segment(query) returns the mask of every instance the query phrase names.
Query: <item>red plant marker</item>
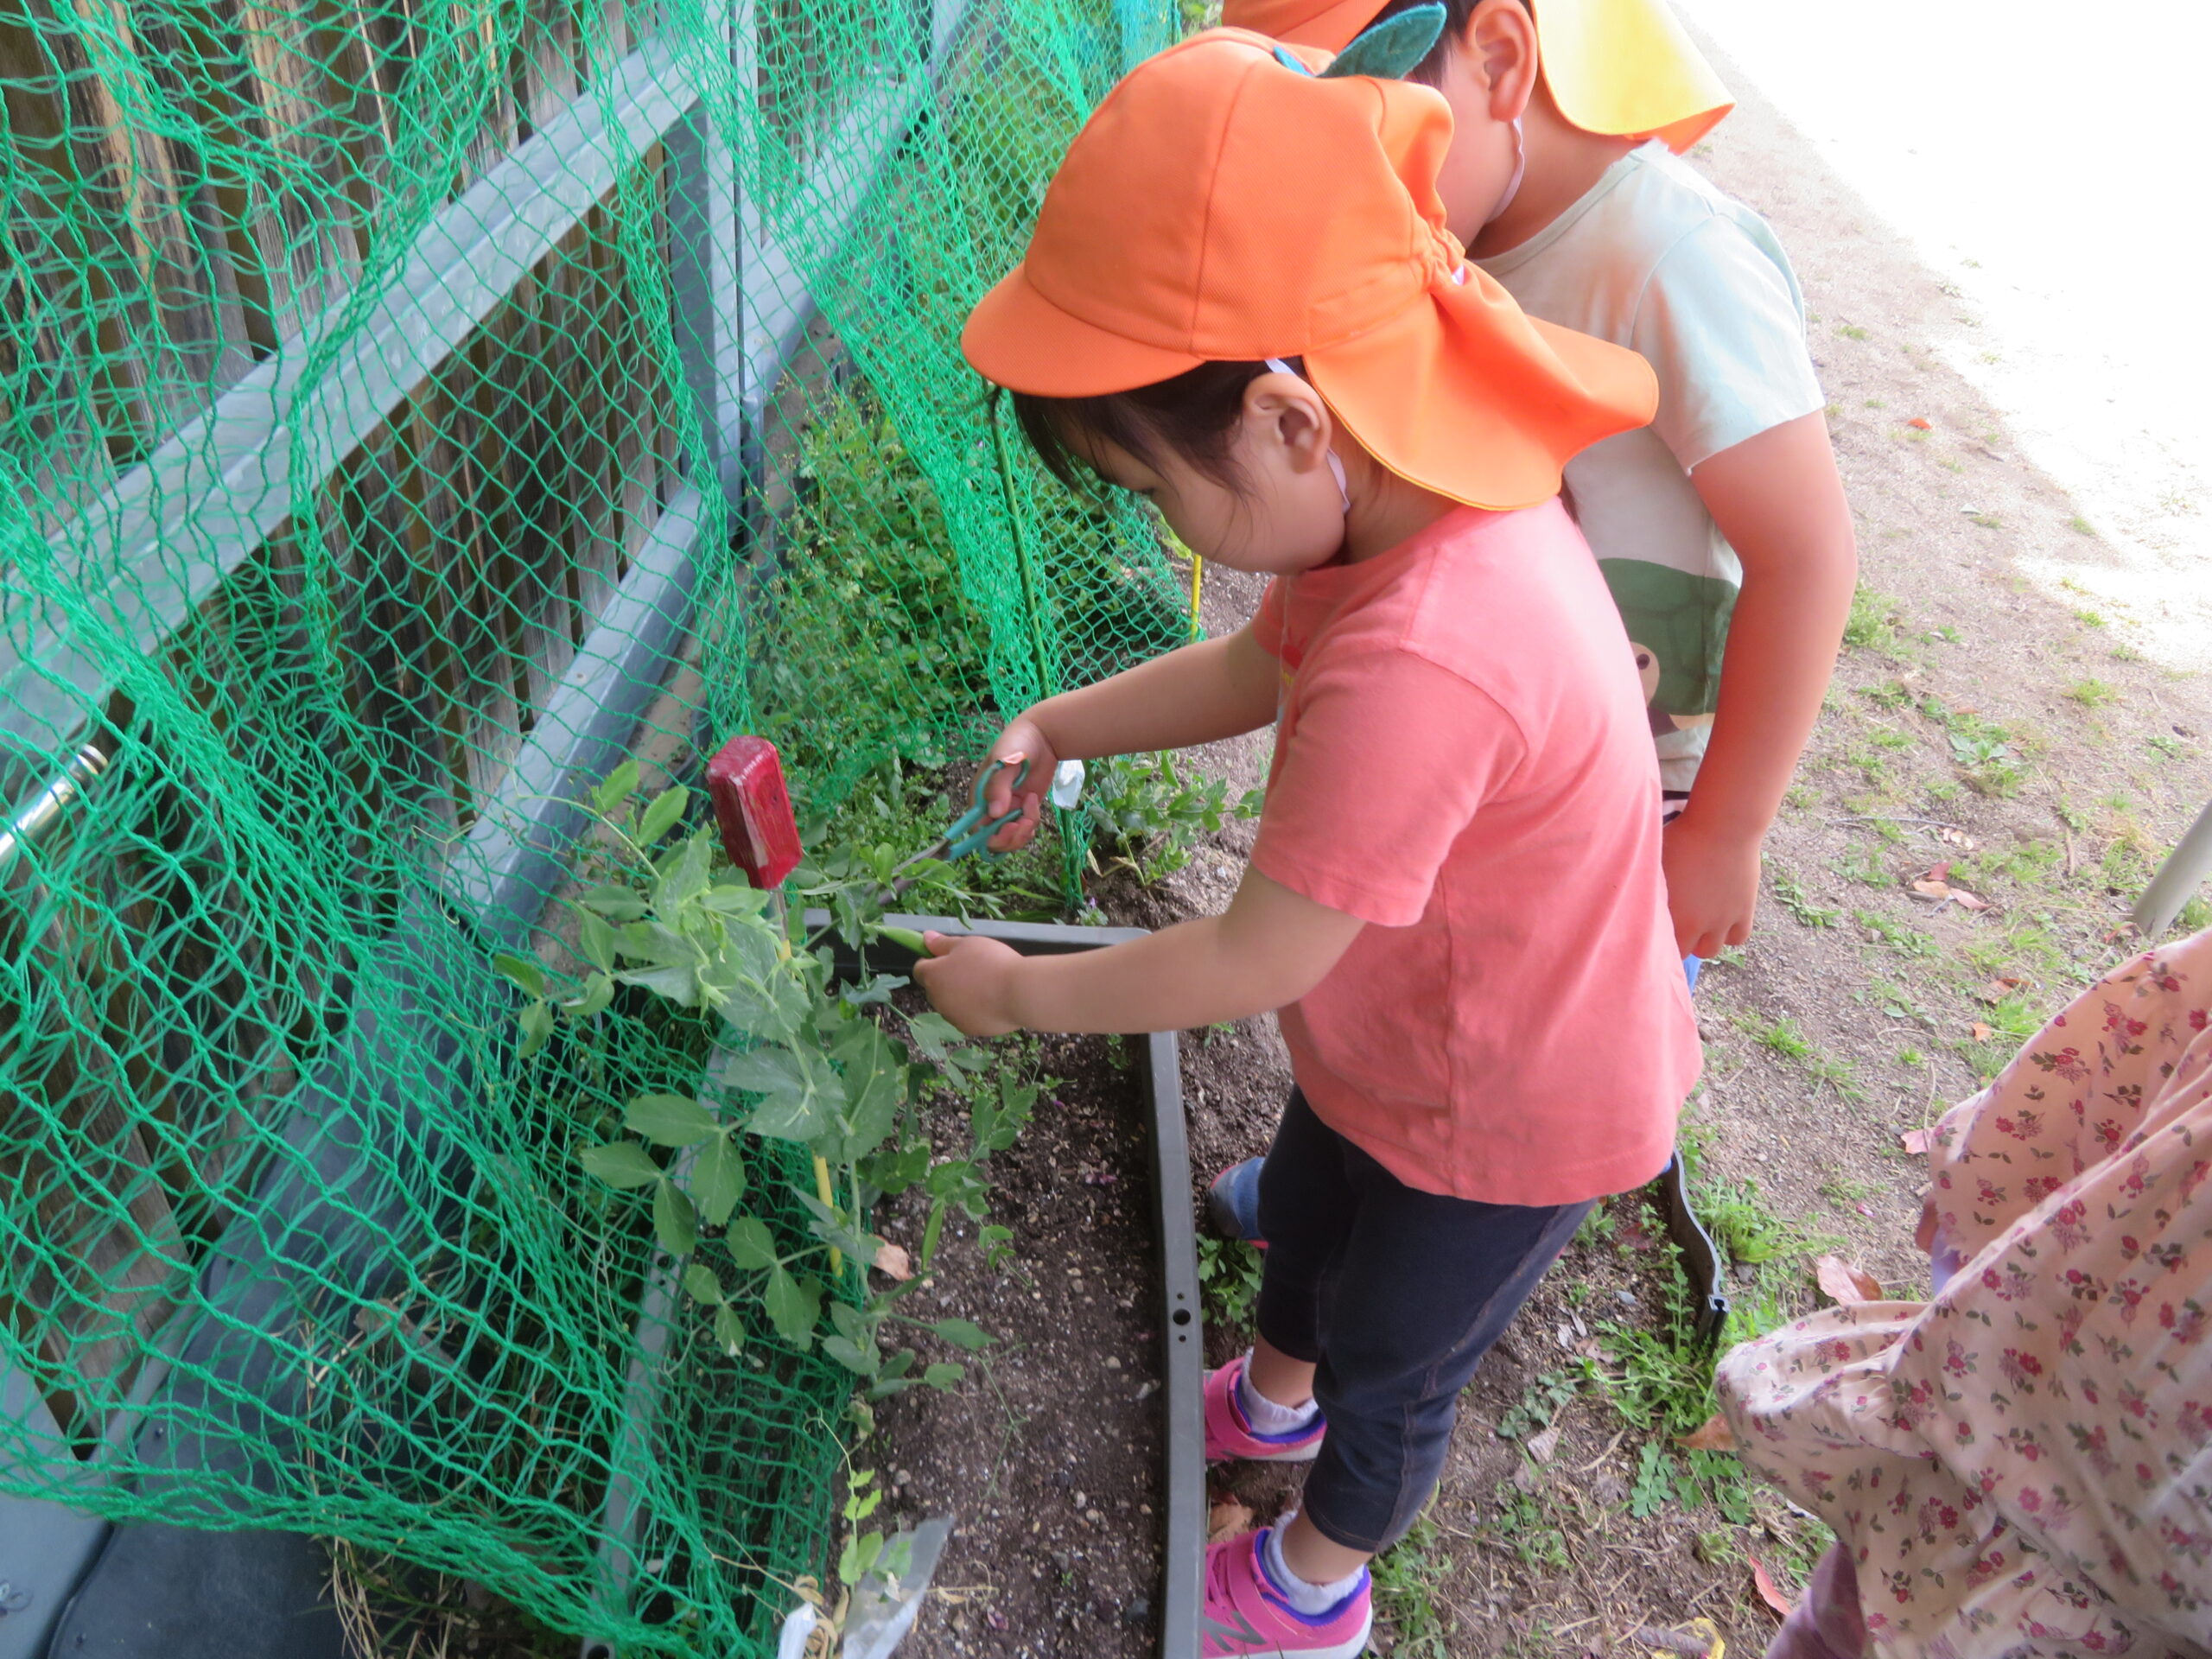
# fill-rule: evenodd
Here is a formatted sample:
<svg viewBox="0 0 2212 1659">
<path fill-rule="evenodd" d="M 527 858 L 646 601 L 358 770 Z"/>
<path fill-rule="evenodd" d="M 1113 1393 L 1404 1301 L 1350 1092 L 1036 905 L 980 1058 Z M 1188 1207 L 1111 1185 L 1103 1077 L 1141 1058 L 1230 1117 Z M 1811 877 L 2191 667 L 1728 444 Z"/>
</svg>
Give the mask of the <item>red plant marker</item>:
<svg viewBox="0 0 2212 1659">
<path fill-rule="evenodd" d="M 708 767 L 708 782 L 724 846 L 734 861 L 745 870 L 755 888 L 773 892 L 802 861 L 800 841 L 777 748 L 765 738 L 747 735 L 733 739 L 715 755 Z"/>
</svg>

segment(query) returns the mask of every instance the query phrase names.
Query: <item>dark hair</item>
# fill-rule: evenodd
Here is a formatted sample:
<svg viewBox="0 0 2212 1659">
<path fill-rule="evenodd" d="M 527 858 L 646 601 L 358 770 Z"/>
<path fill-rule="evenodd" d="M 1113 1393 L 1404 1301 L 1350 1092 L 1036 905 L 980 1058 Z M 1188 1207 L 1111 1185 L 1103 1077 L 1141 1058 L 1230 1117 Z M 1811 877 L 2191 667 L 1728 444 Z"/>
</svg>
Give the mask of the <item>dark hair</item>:
<svg viewBox="0 0 2212 1659">
<path fill-rule="evenodd" d="M 1129 391 L 1088 397 L 1058 397 L 1018 392 L 1011 393 L 1016 416 L 1027 442 L 1046 469 L 1062 483 L 1079 489 L 1095 470 L 1083 452 L 1084 441 L 1109 443 L 1149 465 L 1157 465 L 1163 447 L 1216 481 L 1233 489 L 1239 480 L 1230 451 L 1230 438 L 1241 413 L 1245 389 L 1268 368 L 1265 361 L 1215 361 L 1203 364 L 1175 377 Z"/>
<path fill-rule="evenodd" d="M 1440 82 L 1453 45 L 1464 38 L 1468 22 L 1482 0 L 1440 0 L 1446 14 L 1444 26 L 1430 52 L 1405 78 L 1433 87 Z M 1389 0 L 1370 19 L 1367 28 L 1425 4 L 1440 3 L 1439 0 Z M 1521 6 L 1533 16 L 1534 8 L 1529 0 L 1520 0 Z"/>
</svg>

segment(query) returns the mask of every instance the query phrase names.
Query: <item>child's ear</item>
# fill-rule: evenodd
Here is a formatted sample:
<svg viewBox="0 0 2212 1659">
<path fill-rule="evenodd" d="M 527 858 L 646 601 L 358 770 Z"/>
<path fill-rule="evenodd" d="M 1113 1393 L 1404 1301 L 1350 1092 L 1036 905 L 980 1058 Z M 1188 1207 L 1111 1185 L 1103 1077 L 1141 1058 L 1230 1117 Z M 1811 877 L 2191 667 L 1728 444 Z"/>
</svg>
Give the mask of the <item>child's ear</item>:
<svg viewBox="0 0 2212 1659">
<path fill-rule="evenodd" d="M 1246 389 L 1243 419 L 1248 430 L 1267 444 L 1283 449 L 1294 472 L 1325 464 L 1333 429 L 1328 410 L 1310 384 L 1294 374 L 1271 373 L 1256 378 Z"/>
<path fill-rule="evenodd" d="M 1483 0 L 1469 16 L 1456 48 L 1481 65 L 1492 119 L 1507 122 L 1521 118 L 1535 89 L 1540 58 L 1534 17 L 1520 0 Z"/>
</svg>

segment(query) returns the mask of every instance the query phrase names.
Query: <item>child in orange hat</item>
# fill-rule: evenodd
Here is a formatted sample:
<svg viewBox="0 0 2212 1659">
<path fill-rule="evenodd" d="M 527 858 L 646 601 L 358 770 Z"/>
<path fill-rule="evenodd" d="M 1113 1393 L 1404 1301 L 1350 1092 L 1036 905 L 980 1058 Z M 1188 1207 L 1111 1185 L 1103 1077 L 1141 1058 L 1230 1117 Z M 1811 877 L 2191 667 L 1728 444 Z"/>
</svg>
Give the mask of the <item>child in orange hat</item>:
<svg viewBox="0 0 2212 1659">
<path fill-rule="evenodd" d="M 1649 1180 L 1664 1164 L 1700 1051 L 1661 888 L 1657 771 L 1626 642 L 1586 544 L 1556 497 L 1565 459 L 1649 417 L 1655 384 L 1634 353 L 1525 317 L 1446 231 L 1434 181 L 1451 135 L 1443 99 L 1403 80 L 1317 76 L 1247 32 L 1211 31 L 1143 63 L 1100 105 L 1051 183 L 1025 261 L 976 308 L 963 341 L 971 363 L 1014 396 L 1023 429 L 1048 466 L 1142 493 L 1203 556 L 1276 577 L 1253 624 L 1023 711 L 991 749 L 1043 780 L 1062 760 L 1192 745 L 1274 724 L 1275 757 L 1251 863 L 1228 911 L 1094 954 L 1027 959 L 988 939 L 932 935 L 916 977 L 939 1009 L 968 1033 L 1183 1029 L 1278 1008 L 1297 1080 L 1260 1187 L 1269 1239 L 1253 1351 L 1207 1379 L 1208 1456 L 1313 1462 L 1296 1517 L 1209 1552 L 1204 1656 L 1351 1656 L 1370 1630 L 1368 1558 L 1408 1529 L 1435 1490 L 1463 1384 L 1596 1199 Z M 1039 803 L 1032 792 L 1001 846 L 1033 834 Z M 1014 799 L 1001 771 L 988 804 L 1002 814 Z"/>
<path fill-rule="evenodd" d="M 1637 349 L 1658 372 L 1660 400 L 1653 423 L 1592 448 L 1567 466 L 1567 490 L 1635 646 L 1671 815 L 1663 855 L 1677 943 L 1693 960 L 1744 941 L 1754 919 L 1761 842 L 1777 810 L 1833 671 L 1856 575 L 1855 539 L 1825 427 L 1825 401 L 1806 346 L 1804 304 L 1787 257 L 1767 225 L 1679 158 L 1732 107 L 1727 92 L 1662 0 L 1445 0 L 1441 36 L 1412 77 L 1442 92 L 1454 111 L 1453 149 L 1439 178 L 1452 230 L 1529 314 Z M 1336 52 L 1375 21 L 1402 15 L 1427 0 L 1225 0 L 1224 21 L 1306 48 Z"/>
</svg>

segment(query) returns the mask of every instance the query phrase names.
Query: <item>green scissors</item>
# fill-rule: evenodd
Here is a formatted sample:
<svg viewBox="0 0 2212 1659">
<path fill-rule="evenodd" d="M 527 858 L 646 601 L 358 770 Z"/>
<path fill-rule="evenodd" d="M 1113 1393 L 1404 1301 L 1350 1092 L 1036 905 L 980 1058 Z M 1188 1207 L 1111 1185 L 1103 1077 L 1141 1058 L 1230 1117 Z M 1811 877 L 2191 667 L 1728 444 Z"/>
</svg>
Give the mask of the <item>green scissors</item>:
<svg viewBox="0 0 2212 1659">
<path fill-rule="evenodd" d="M 952 861 L 974 853 L 993 861 L 1004 855 L 989 849 L 987 842 L 1000 830 L 1020 821 L 1023 811 L 1019 804 L 996 819 L 988 817 L 986 801 L 989 783 L 1008 762 L 993 760 L 976 774 L 971 809 L 956 820 L 937 842 L 898 866 L 890 891 L 895 896 L 904 893 L 919 877 L 913 875 L 898 877 L 898 873 L 928 861 Z M 1018 792 L 1031 774 L 1032 762 L 1024 756 L 1012 788 Z"/>
</svg>

